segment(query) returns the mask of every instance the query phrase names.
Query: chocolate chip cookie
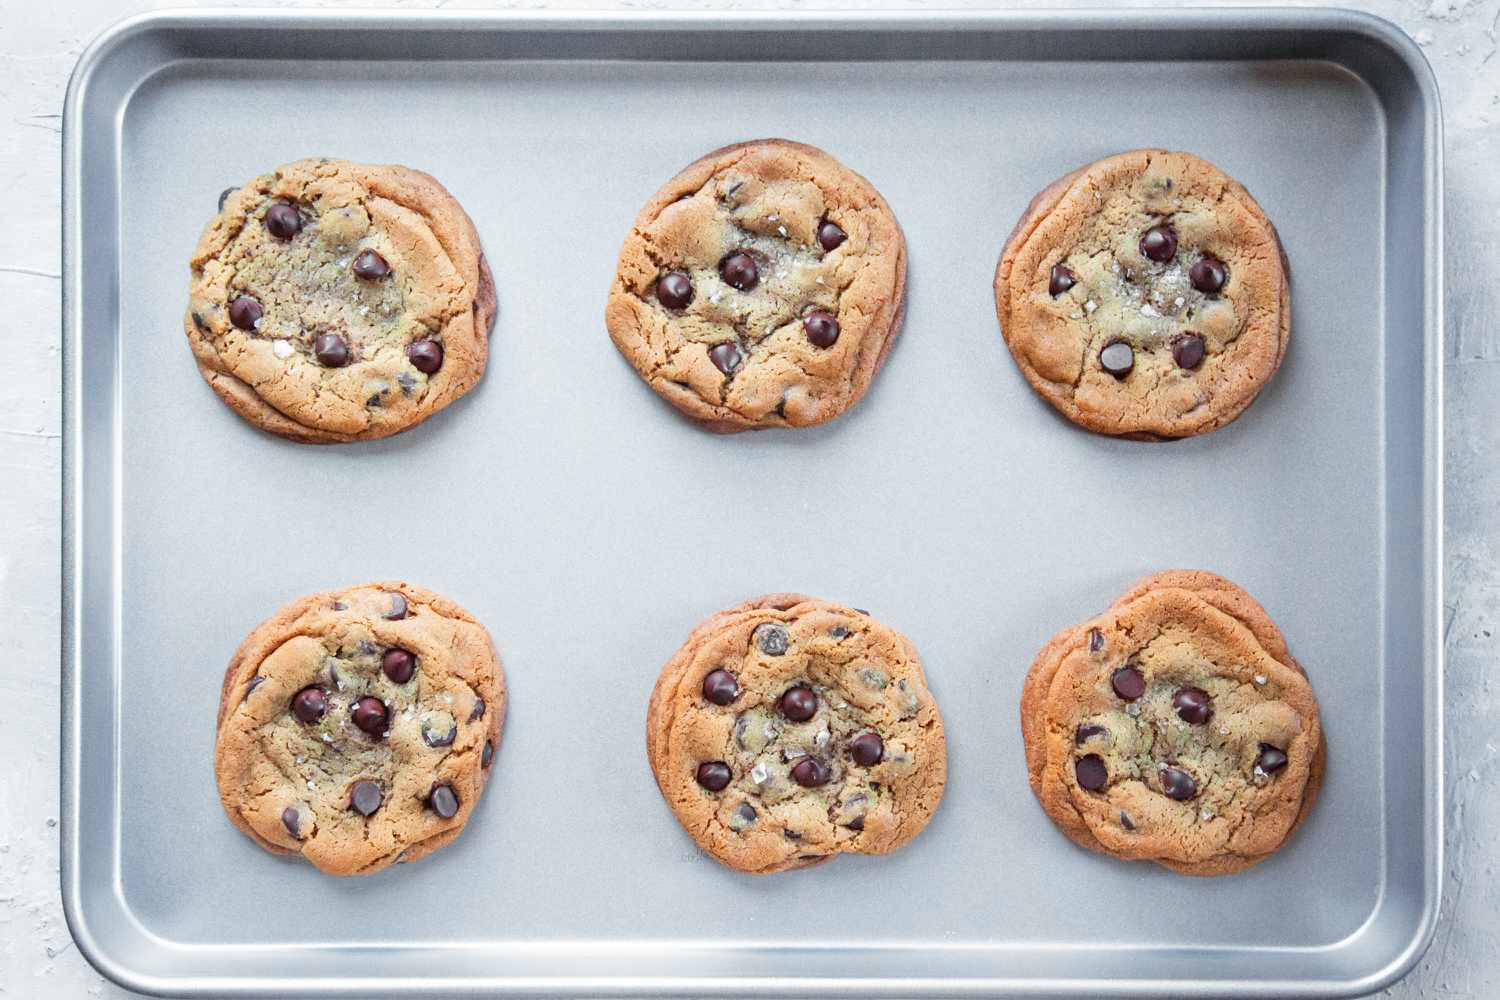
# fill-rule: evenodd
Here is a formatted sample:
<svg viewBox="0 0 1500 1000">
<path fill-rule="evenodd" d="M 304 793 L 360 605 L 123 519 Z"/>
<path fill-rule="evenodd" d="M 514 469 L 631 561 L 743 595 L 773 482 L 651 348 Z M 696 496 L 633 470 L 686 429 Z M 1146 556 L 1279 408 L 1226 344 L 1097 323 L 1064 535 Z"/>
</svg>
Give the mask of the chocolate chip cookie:
<svg viewBox="0 0 1500 1000">
<path fill-rule="evenodd" d="M 642 209 L 624 245 L 606 311 L 607 328 L 617 348 L 661 397 L 710 430 L 724 432 L 780 426 L 801 427 L 830 420 L 855 404 L 866 391 L 895 339 L 902 318 L 906 265 L 906 240 L 888 205 L 869 182 L 820 149 L 784 140 L 770 139 L 733 145 L 707 154 L 666 183 Z"/>
<path fill-rule="evenodd" d="M 429 854 L 459 836 L 489 779 L 507 703 L 503 673 L 486 630 L 460 607 L 434 593 L 402 582 L 370 584 L 311 595 L 284 607 L 245 638 L 225 672 L 218 719 L 215 769 L 222 804 L 231 821 L 260 846 L 277 854 L 299 853 L 329 875 L 364 875 Z"/>
<path fill-rule="evenodd" d="M 241 416 L 261 428 L 298 441 L 325 443 L 381 438 L 418 424 L 468 391 L 483 374 L 496 303 L 494 283 L 473 224 L 453 197 L 431 176 L 402 166 L 374 166 L 329 159 L 307 159 L 283 166 L 221 196 L 219 213 L 209 224 L 192 256 L 190 299 L 184 326 L 201 374 L 218 395 Z"/>
<path fill-rule="evenodd" d="M 1244 870 L 1280 848 L 1310 811 L 1321 785 L 1325 752 L 1317 701 L 1302 669 L 1290 654 L 1280 632 L 1257 602 L 1230 581 L 1202 571 L 1171 571 L 1144 578 L 1100 616 L 1060 632 L 1041 651 L 1027 675 L 1021 702 L 1022 733 L 1032 789 L 1053 821 L 1078 845 L 1123 859 L 1153 861 L 1187 875 L 1218 875 Z"/>
<path fill-rule="evenodd" d="M 1110 156 L 1066 175 L 1036 196 L 1010 236 L 999 262 L 993 287 L 1002 333 L 1018 366 L 1036 391 L 1073 422 L 1095 432 L 1149 440 L 1181 438 L 1211 431 L 1232 421 L 1252 402 L 1283 361 L 1291 330 L 1288 267 L 1275 229 L 1246 189 L 1206 161 L 1188 154 L 1149 149 Z"/>
<path fill-rule="evenodd" d="M 946 747 L 942 722 L 915 649 L 904 636 L 861 611 L 795 594 L 766 595 L 703 621 L 663 669 L 652 694 L 647 722 L 647 754 L 662 794 L 689 835 L 719 862 L 744 873 L 761 874 L 818 865 L 841 853 L 884 854 L 903 846 L 921 831 L 936 810 L 946 781 Z"/>
</svg>

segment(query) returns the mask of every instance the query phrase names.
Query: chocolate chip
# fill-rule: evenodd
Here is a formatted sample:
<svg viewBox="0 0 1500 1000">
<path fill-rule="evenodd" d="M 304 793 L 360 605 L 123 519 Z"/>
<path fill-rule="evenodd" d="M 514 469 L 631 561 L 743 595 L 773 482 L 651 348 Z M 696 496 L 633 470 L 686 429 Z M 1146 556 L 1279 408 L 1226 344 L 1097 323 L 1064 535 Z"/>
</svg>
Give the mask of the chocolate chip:
<svg viewBox="0 0 1500 1000">
<path fill-rule="evenodd" d="M 800 841 L 802 837 L 801 833 L 790 829 L 784 829 L 783 834 L 784 838 L 793 841 Z"/>
<path fill-rule="evenodd" d="M 379 280 L 388 277 L 391 273 L 391 269 L 385 258 L 374 250 L 366 249 L 356 256 L 351 267 L 352 271 L 357 277 L 367 280 Z"/>
<path fill-rule="evenodd" d="M 302 689 L 292 698 L 291 709 L 296 718 L 305 723 L 310 724 L 317 722 L 325 713 L 327 709 L 327 699 L 323 690 L 316 686 L 310 686 Z"/>
<path fill-rule="evenodd" d="M 290 240 L 301 230 L 303 223 L 300 215 L 294 207 L 283 202 L 277 202 L 268 207 L 264 216 L 264 222 L 267 229 L 274 237 L 284 240 Z"/>
<path fill-rule="evenodd" d="M 375 697 L 366 696 L 357 700 L 352 708 L 351 715 L 352 720 L 357 727 L 369 735 L 380 737 L 385 733 L 388 721 L 388 712 L 384 703 Z"/>
<path fill-rule="evenodd" d="M 1129 375 L 1133 368 L 1134 362 L 1133 350 L 1128 342 L 1116 340 L 1104 345 L 1099 354 L 1099 361 L 1104 370 L 1118 379 L 1122 379 Z"/>
<path fill-rule="evenodd" d="M 398 592 L 389 593 L 391 600 L 389 608 L 382 616 L 385 620 L 401 620 L 408 616 L 408 603 L 404 595 Z"/>
<path fill-rule="evenodd" d="M 1122 809 L 1119 814 L 1120 821 L 1123 828 L 1128 831 L 1134 831 L 1136 826 L 1129 814 Z"/>
<path fill-rule="evenodd" d="M 323 366 L 335 368 L 346 366 L 349 362 L 350 356 L 349 348 L 344 338 L 336 334 L 327 333 L 316 336 L 314 343 L 314 352 L 317 359 Z"/>
<path fill-rule="evenodd" d="M 1159 776 L 1163 793 L 1174 800 L 1183 801 L 1192 799 L 1197 793 L 1197 785 L 1191 774 L 1184 770 L 1173 767 L 1168 767 L 1161 770 Z"/>
<path fill-rule="evenodd" d="M 431 375 L 437 372 L 442 366 L 444 359 L 444 351 L 442 345 L 435 341 L 428 339 L 416 340 L 407 346 L 406 352 L 408 359 L 415 368 L 425 374 Z"/>
<path fill-rule="evenodd" d="M 845 828 L 856 831 L 863 831 L 865 823 L 865 817 L 861 815 L 854 818 L 845 824 Z"/>
<path fill-rule="evenodd" d="M 419 724 L 419 728 L 424 741 L 429 747 L 438 748 L 451 746 L 456 738 L 457 726 L 452 717 L 446 713 L 433 713 L 422 717 Z"/>
<path fill-rule="evenodd" d="M 415 671 L 415 657 L 409 651 L 399 648 L 393 648 L 386 651 L 382 659 L 382 671 L 393 683 L 404 684 L 411 679 Z"/>
<path fill-rule="evenodd" d="M 247 699 L 266 679 L 262 676 L 256 676 L 251 679 L 241 700 Z"/>
<path fill-rule="evenodd" d="M 1111 682 L 1114 691 L 1121 698 L 1127 701 L 1134 701 L 1143 695 L 1146 687 L 1143 675 L 1136 667 L 1127 666 L 1118 669 L 1113 673 Z"/>
<path fill-rule="evenodd" d="M 1097 724 L 1082 724 L 1075 729 L 1075 744 L 1081 745 L 1091 738 L 1108 734 L 1108 730 L 1105 726 Z"/>
<path fill-rule="evenodd" d="M 1278 748 L 1266 743 L 1259 743 L 1260 751 L 1256 761 L 1256 768 L 1269 775 L 1285 767 L 1288 762 L 1288 757 L 1285 752 Z"/>
<path fill-rule="evenodd" d="M 218 198 L 218 210 L 222 211 L 229 196 L 239 189 L 230 186 L 222 191 Z"/>
<path fill-rule="evenodd" d="M 882 738 L 876 732 L 868 731 L 855 736 L 849 743 L 849 748 L 851 756 L 856 763 L 862 766 L 869 767 L 879 763 L 883 757 L 884 746 Z"/>
<path fill-rule="evenodd" d="M 728 786 L 732 776 L 731 768 L 723 761 L 702 762 L 696 769 L 696 781 L 702 787 L 711 791 L 719 791 Z"/>
<path fill-rule="evenodd" d="M 341 690 L 342 686 L 339 672 L 337 668 L 337 662 L 330 657 L 327 661 L 327 673 L 330 685 L 336 690 Z"/>
<path fill-rule="evenodd" d="M 748 291 L 754 288 L 759 280 L 758 268 L 754 259 L 751 255 L 742 251 L 738 251 L 725 257 L 719 264 L 719 273 L 725 283 L 741 291 Z"/>
<path fill-rule="evenodd" d="M 1075 761 L 1075 775 L 1079 785 L 1086 790 L 1097 792 L 1103 790 L 1108 782 L 1108 772 L 1103 758 L 1096 754 L 1089 754 Z"/>
<path fill-rule="evenodd" d="M 694 298 L 694 288 L 688 275 L 679 271 L 672 271 L 658 279 L 656 290 L 658 301 L 664 306 L 671 309 L 685 309 Z"/>
<path fill-rule="evenodd" d="M 259 301 L 252 297 L 241 295 L 232 300 L 228 306 L 229 321 L 236 327 L 243 330 L 254 330 L 257 322 L 262 318 L 264 311 Z"/>
<path fill-rule="evenodd" d="M 1171 348 L 1174 361 L 1181 368 L 1187 370 L 1196 369 L 1203 361 L 1206 351 L 1205 340 L 1199 335 L 1190 333 L 1179 336 L 1173 339 Z"/>
<path fill-rule="evenodd" d="M 207 326 L 202 316 L 197 311 L 191 311 L 190 316 L 196 328 L 201 332 L 208 332 Z"/>
<path fill-rule="evenodd" d="M 803 318 L 804 331 L 810 343 L 817 347 L 825 349 L 833 346 L 838 339 L 840 331 L 838 320 L 830 313 L 823 311 L 813 311 Z"/>
<path fill-rule="evenodd" d="M 847 235 L 843 229 L 831 221 L 825 219 L 818 225 L 817 236 L 819 243 L 825 252 L 833 251 L 847 239 Z"/>
<path fill-rule="evenodd" d="M 380 808 L 383 798 L 379 785 L 374 781 L 366 779 L 361 779 L 354 781 L 350 787 L 350 804 L 351 808 L 367 818 Z"/>
<path fill-rule="evenodd" d="M 787 719 L 794 722 L 803 722 L 812 718 L 816 713 L 818 706 L 818 696 L 808 687 L 799 685 L 788 689 L 778 701 L 778 708 Z"/>
<path fill-rule="evenodd" d="M 1197 687 L 1185 687 L 1178 690 L 1173 696 L 1172 705 L 1178 716 L 1184 721 L 1194 725 L 1202 725 L 1207 723 L 1214 713 L 1208 693 Z"/>
<path fill-rule="evenodd" d="M 846 637 L 851 634 L 849 629 L 842 625 L 834 625 L 829 630 L 829 634 L 832 638 L 841 639 Z"/>
<path fill-rule="evenodd" d="M 482 750 L 481 757 L 481 767 L 486 770 L 491 766 L 494 750 L 493 741 L 487 740 Z"/>
<path fill-rule="evenodd" d="M 409 396 L 416 386 L 416 379 L 408 372 L 402 371 L 397 373 L 396 380 L 401 389 L 404 396 Z"/>
<path fill-rule="evenodd" d="M 1212 295 L 1220 291 L 1227 280 L 1227 272 L 1224 263 L 1211 255 L 1205 255 L 1193 264 L 1189 271 L 1190 282 L 1195 289 L 1203 293 Z"/>
<path fill-rule="evenodd" d="M 451 819 L 456 815 L 459 809 L 459 799 L 451 785 L 443 784 L 433 788 L 428 797 L 427 804 L 439 817 L 446 819 Z"/>
<path fill-rule="evenodd" d="M 1178 243 L 1176 232 L 1169 224 L 1161 223 L 1147 230 L 1139 240 L 1139 252 L 1148 259 L 1160 263 L 1171 260 L 1176 254 Z"/>
<path fill-rule="evenodd" d="M 1070 290 L 1077 283 L 1076 275 L 1066 265 L 1059 263 L 1052 267 L 1049 280 L 1049 293 L 1054 298 Z"/>
<path fill-rule="evenodd" d="M 729 826 L 736 831 L 744 829 L 754 824 L 758 817 L 757 811 L 748 802 L 741 802 L 733 810 L 730 817 Z"/>
<path fill-rule="evenodd" d="M 298 810 L 294 807 L 286 807 L 281 814 L 281 821 L 288 832 L 292 837 L 300 839 L 299 829 L 300 825 L 300 818 Z"/>
<path fill-rule="evenodd" d="M 786 653 L 789 647 L 790 641 L 789 633 L 785 627 L 777 623 L 763 623 L 755 628 L 751 635 L 762 652 L 770 656 L 780 656 Z"/>
<path fill-rule="evenodd" d="M 1099 629 L 1091 629 L 1089 637 L 1089 650 L 1092 652 L 1097 652 L 1103 649 L 1104 645 L 1104 637 L 1102 633 Z"/>
<path fill-rule="evenodd" d="M 792 778 L 798 785 L 809 788 L 823 785 L 829 782 L 832 776 L 830 768 L 819 758 L 811 756 L 807 756 L 800 759 L 791 769 L 790 774 Z"/>
<path fill-rule="evenodd" d="M 737 698 L 740 690 L 736 677 L 729 670 L 717 669 L 708 674 L 704 679 L 701 686 L 703 697 L 711 703 L 722 706 L 728 705 Z"/>
<path fill-rule="evenodd" d="M 486 704 L 483 698 L 477 696 L 468 718 L 469 722 L 477 721 L 484 716 L 486 709 Z"/>
<path fill-rule="evenodd" d="M 708 355 L 713 364 L 725 375 L 732 375 L 744 362 L 745 356 L 738 343 L 731 341 L 717 344 L 709 348 Z"/>
</svg>

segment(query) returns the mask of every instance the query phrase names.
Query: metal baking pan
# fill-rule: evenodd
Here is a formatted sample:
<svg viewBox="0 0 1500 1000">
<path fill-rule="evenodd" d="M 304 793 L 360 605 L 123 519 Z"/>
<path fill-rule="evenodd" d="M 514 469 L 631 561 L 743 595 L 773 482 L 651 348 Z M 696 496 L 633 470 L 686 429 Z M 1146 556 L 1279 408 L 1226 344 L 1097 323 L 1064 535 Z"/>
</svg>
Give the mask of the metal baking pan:
<svg viewBox="0 0 1500 1000">
<path fill-rule="evenodd" d="M 63 897 L 79 949 L 111 979 L 146 992 L 180 995 L 527 994 L 833 996 L 1333 996 L 1373 991 L 1411 967 L 1431 935 L 1440 893 L 1441 191 L 1439 98 L 1419 50 L 1391 25 L 1356 13 L 1305 9 L 1014 13 L 520 14 L 171 13 L 125 21 L 88 48 L 70 85 L 65 122 Z M 1328 782 L 1310 821 L 1278 856 L 1240 876 L 1195 880 L 1078 851 L 1046 819 L 1028 792 L 1016 711 L 1024 669 L 1051 632 L 1103 607 L 1140 573 L 1179 565 L 1223 572 L 1266 604 L 1316 683 L 1329 740 Z M 495 270 L 501 305 L 489 373 L 474 393 L 422 427 L 387 441 L 315 449 L 254 432 L 201 384 L 180 329 L 189 254 L 221 188 L 312 153 L 410 165 L 435 173 L 471 212 Z M 505 659 L 514 701 L 493 784 L 463 838 L 431 859 L 365 879 L 337 880 L 259 851 L 221 816 L 210 765 L 219 671 L 241 636 L 286 599 L 324 587 L 397 576 L 443 591 L 487 622 Z M 906 329 L 872 391 L 854 411 L 822 428 L 721 438 L 674 417 L 614 352 L 601 321 L 618 248 L 639 207 L 664 179 L 709 148 L 770 134 L 821 145 L 872 180 L 894 207 L 911 245 Z M 1284 367 L 1243 418 L 1206 437 L 1155 446 L 1103 438 L 1072 428 L 1031 392 L 1009 359 L 994 318 L 990 279 L 1003 239 L 1034 192 L 1084 161 L 1144 144 L 1195 150 L 1246 183 L 1279 227 L 1294 268 L 1294 334 Z M 761 880 L 737 875 L 698 855 L 660 800 L 642 752 L 645 703 L 657 670 L 700 618 L 753 594 L 788 588 L 857 603 L 911 635 L 948 722 L 952 769 L 945 803 L 908 849 Z"/>
</svg>

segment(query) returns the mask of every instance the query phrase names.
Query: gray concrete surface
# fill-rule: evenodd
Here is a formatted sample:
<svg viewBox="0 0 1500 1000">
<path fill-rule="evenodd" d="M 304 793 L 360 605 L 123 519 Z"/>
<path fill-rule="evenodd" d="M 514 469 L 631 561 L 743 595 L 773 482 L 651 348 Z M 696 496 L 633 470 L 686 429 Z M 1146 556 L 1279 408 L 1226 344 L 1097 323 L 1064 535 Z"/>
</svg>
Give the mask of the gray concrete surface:
<svg viewBox="0 0 1500 1000">
<path fill-rule="evenodd" d="M 61 914 L 57 882 L 59 562 L 59 143 L 61 106 L 68 74 L 89 38 L 118 17 L 162 5 L 142 0 L 81 0 L 56 4 L 6 0 L 0 4 L 0 324 L 0 368 L 8 385 L 0 403 L 0 735 L 0 998 L 131 996 L 104 981 L 76 954 Z M 1382 995 L 1483 1000 L 1500 996 L 1500 888 L 1494 880 L 1500 823 L 1500 697 L 1493 664 L 1500 641 L 1500 531 L 1490 525 L 1489 514 L 1500 510 L 1500 372 L 1500 244 L 1493 201 L 1500 193 L 1500 0 L 1351 0 L 1347 3 L 1397 22 L 1422 45 L 1440 80 L 1447 124 L 1447 607 L 1447 872 L 1441 920 L 1433 945 L 1415 972 Z M 414 0 L 394 6 L 576 7 L 586 4 L 521 0 L 493 5 Z M 779 2 L 779 8 L 904 6 L 891 2 Z M 593 6 L 658 8 L 683 5 L 649 0 L 601 0 Z M 728 9 L 767 6 L 766 0 L 715 0 L 702 6 Z M 957 0 L 914 5 L 930 9 L 984 6 Z M 1014 6 L 1067 6 L 1018 2 Z"/>
</svg>

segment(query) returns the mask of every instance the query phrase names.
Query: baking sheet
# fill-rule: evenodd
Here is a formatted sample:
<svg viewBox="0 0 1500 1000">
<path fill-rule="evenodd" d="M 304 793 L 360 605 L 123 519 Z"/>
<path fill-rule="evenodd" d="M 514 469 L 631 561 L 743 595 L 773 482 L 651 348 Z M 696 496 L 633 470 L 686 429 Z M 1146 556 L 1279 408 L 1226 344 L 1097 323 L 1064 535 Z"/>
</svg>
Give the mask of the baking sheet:
<svg viewBox="0 0 1500 1000">
<path fill-rule="evenodd" d="M 218 12 L 148 16 L 113 29 L 82 57 L 65 116 L 65 562 L 63 891 L 80 949 L 112 979 L 154 993 L 286 995 L 406 992 L 688 995 L 1333 995 L 1375 989 L 1416 961 L 1436 917 L 1440 877 L 1440 137 L 1433 79 L 1410 41 L 1382 21 L 1339 11 L 942 14 L 365 15 Z M 1237 877 L 1197 881 L 1075 850 L 1046 820 L 1027 788 L 1016 710 L 1024 670 L 1051 632 L 1102 608 L 1139 574 L 1167 567 L 1205 567 L 1238 581 L 1267 606 L 1315 683 L 1329 740 L 1328 782 L 1307 826 L 1273 859 Z M 487 377 L 468 397 L 416 430 L 382 442 L 314 449 L 254 432 L 200 382 L 181 332 L 187 258 L 221 190 L 279 163 L 315 154 L 410 165 L 436 174 L 473 216 L 496 274 L 500 307 Z M 222 664 L 245 633 L 287 599 L 317 589 L 395 576 L 444 592 L 489 626 L 515 699 L 489 791 L 462 838 L 429 860 L 360 880 L 335 880 L 260 851 L 223 819 L 211 775 L 213 724 Z M 869 178 L 895 208 L 911 250 L 906 328 L 866 400 L 836 423 L 795 432 L 713 437 L 674 417 L 608 344 L 601 313 L 620 243 L 639 207 L 664 179 L 708 148 L 772 134 L 820 145 Z M 1028 389 L 997 334 L 990 280 L 1003 239 L 1035 190 L 1085 161 L 1142 144 L 1194 150 L 1248 185 L 1279 229 L 1294 268 L 1293 339 L 1284 367 L 1243 417 L 1218 433 L 1165 446 L 1110 440 L 1073 429 Z M 702 616 L 770 590 L 797 590 L 867 607 L 917 644 L 949 730 L 950 785 L 934 823 L 903 851 L 761 880 L 737 875 L 700 856 L 659 798 L 643 753 L 644 702 L 660 666 Z"/>
</svg>

